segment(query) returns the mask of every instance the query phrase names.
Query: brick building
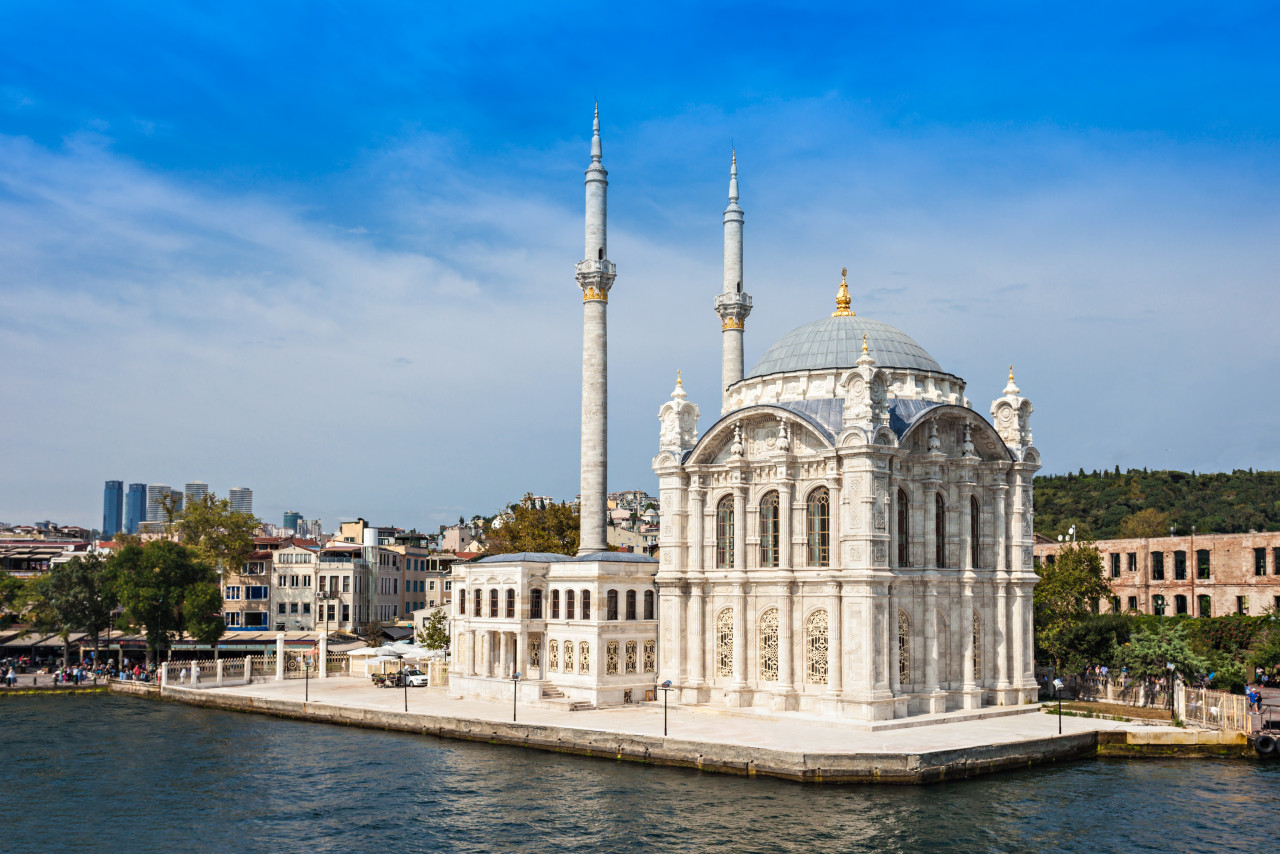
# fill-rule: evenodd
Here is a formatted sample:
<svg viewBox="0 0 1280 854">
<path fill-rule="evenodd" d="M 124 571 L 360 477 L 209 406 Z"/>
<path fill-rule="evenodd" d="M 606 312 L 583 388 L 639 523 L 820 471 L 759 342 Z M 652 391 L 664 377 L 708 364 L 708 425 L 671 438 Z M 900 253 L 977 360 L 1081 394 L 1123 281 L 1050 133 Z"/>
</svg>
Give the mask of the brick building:
<svg viewBox="0 0 1280 854">
<path fill-rule="evenodd" d="M 1155 538 L 1101 540 L 1095 543 L 1102 557 L 1104 576 L 1113 587 L 1111 609 L 1162 615 L 1189 614 L 1197 616 L 1219 616 L 1232 613 L 1259 615 L 1269 608 L 1280 609 L 1280 532 L 1261 533 L 1185 535 Z M 1061 545 L 1055 542 L 1037 542 L 1033 550 L 1036 567 L 1053 560 Z"/>
</svg>

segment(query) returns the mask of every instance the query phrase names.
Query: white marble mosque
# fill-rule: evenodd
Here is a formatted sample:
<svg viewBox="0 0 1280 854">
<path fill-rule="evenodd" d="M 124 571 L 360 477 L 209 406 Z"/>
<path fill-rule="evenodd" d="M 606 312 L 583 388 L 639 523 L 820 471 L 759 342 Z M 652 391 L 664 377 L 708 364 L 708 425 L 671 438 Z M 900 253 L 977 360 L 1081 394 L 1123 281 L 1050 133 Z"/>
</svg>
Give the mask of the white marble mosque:
<svg viewBox="0 0 1280 854">
<path fill-rule="evenodd" d="M 724 282 L 714 304 L 722 329 L 722 417 L 699 436 L 699 407 L 689 401 L 680 381 L 659 413 L 660 558 L 606 552 L 604 547 L 606 339 L 605 309 L 616 271 L 606 252 L 605 187 L 597 114 L 587 181 L 586 255 L 577 270 L 584 301 L 582 449 L 582 550 L 579 555 L 499 555 L 456 566 L 452 694 L 511 698 L 513 674 L 522 673 L 516 689 L 525 702 L 606 705 L 643 700 L 667 680 L 681 704 L 813 714 L 866 721 L 1033 701 L 1036 695 L 1032 657 L 1032 479 L 1041 462 L 1028 425 L 1032 406 L 1015 384 L 1012 368 L 989 421 L 971 407 L 964 380 L 946 370 L 912 338 L 890 325 L 856 315 L 843 270 L 834 313 L 784 335 L 745 373 L 743 339 L 753 300 L 743 291 L 743 221 L 734 156 L 724 226 Z"/>
</svg>

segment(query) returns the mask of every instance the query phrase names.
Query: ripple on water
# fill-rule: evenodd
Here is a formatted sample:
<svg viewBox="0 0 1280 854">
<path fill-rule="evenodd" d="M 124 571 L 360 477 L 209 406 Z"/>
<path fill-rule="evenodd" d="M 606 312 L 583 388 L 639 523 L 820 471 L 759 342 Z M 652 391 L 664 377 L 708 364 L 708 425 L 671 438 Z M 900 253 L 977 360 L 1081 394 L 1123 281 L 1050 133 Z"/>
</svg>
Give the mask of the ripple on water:
<svg viewBox="0 0 1280 854">
<path fill-rule="evenodd" d="M 1086 761 L 930 787 L 804 786 L 767 779 L 746 779 L 377 731 L 296 722 L 127 698 L 94 695 L 77 697 L 26 697 L 5 702 L 4 734 L 10 779 L 20 781 L 21 800 L 10 799 L 3 851 L 219 852 L 362 852 L 661 851 L 665 852 L 962 851 L 1085 851 L 1250 852 L 1274 850 L 1270 830 L 1280 819 L 1280 767 L 1229 761 Z"/>
</svg>

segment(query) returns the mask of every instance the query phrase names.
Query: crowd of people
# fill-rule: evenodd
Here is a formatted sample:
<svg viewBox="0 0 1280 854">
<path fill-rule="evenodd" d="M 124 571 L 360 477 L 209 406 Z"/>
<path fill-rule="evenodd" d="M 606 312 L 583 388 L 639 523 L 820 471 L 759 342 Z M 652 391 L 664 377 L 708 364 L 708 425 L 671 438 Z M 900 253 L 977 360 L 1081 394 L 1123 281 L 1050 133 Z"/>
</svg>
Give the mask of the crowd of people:
<svg viewBox="0 0 1280 854">
<path fill-rule="evenodd" d="M 41 658 L 24 655 L 0 659 L 0 680 L 5 688 L 17 688 L 19 681 L 36 686 L 76 686 L 112 678 L 134 681 L 154 681 L 155 668 L 145 668 L 145 663 L 127 658 L 120 662 L 104 659 L 95 661 L 91 659 L 80 663 L 60 663 L 59 659 Z"/>
</svg>

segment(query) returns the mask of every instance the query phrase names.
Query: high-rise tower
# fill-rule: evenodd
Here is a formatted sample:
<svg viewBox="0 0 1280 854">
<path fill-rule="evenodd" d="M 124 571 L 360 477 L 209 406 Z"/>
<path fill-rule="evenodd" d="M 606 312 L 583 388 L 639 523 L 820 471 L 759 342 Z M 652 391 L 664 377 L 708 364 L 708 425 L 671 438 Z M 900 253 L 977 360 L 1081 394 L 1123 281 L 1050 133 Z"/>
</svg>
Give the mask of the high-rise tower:
<svg viewBox="0 0 1280 854">
<path fill-rule="evenodd" d="M 118 532 L 122 530 L 124 502 L 123 482 L 118 480 L 105 481 L 104 494 L 103 524 L 100 536 L 105 540 L 109 540 Z"/>
<path fill-rule="evenodd" d="M 722 321 L 722 413 L 728 411 L 728 387 L 744 378 L 743 338 L 745 320 L 752 310 L 752 299 L 743 291 L 743 233 L 744 213 L 738 202 L 739 194 L 735 151 L 732 155 L 729 191 L 729 203 L 724 212 L 724 255 L 722 292 L 715 298 L 715 308 Z"/>
<path fill-rule="evenodd" d="M 585 174 L 585 256 L 576 266 L 576 279 L 583 292 L 584 317 L 582 371 L 580 537 L 579 555 L 605 551 L 607 547 L 605 527 L 607 467 L 607 309 L 608 295 L 616 275 L 615 265 L 607 259 L 607 172 L 602 165 L 602 148 L 597 104 L 594 117 L 590 164 Z"/>
<path fill-rule="evenodd" d="M 146 497 L 147 485 L 140 483 L 130 483 L 125 501 L 124 532 L 130 534 L 136 534 L 140 524 L 146 520 Z"/>
</svg>

